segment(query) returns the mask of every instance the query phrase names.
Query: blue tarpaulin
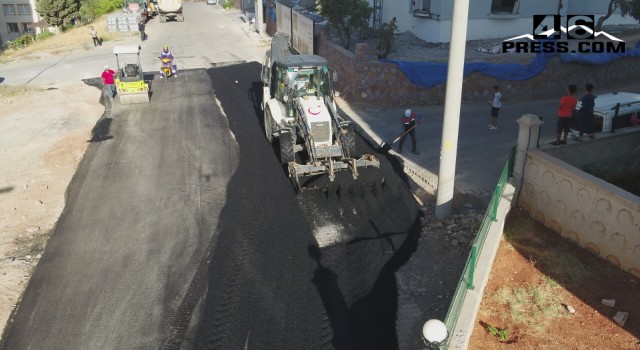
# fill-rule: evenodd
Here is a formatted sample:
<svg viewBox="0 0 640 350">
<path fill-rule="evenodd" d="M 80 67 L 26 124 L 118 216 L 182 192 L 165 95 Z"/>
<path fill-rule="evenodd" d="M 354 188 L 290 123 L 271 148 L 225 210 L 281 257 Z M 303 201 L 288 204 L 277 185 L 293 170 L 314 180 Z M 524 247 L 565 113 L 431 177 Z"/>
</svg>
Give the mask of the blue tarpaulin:
<svg viewBox="0 0 640 350">
<path fill-rule="evenodd" d="M 466 76 L 474 72 L 478 72 L 497 79 L 504 80 L 525 80 L 530 79 L 544 70 L 549 59 L 556 55 L 550 54 L 544 54 L 540 53 L 529 63 L 525 65 L 517 64 L 503 64 L 483 62 L 477 62 L 465 63 L 463 75 Z M 400 69 L 409 79 L 413 84 L 421 87 L 428 88 L 444 83 L 447 79 L 447 75 L 448 63 L 442 63 L 422 62 L 391 60 L 380 60 L 384 62 L 396 63 Z M 640 41 L 633 50 L 628 50 L 624 53 L 562 54 L 558 54 L 562 62 L 573 62 L 589 64 L 604 64 L 622 57 L 627 57 L 640 56 Z"/>
<path fill-rule="evenodd" d="M 586 54 L 580 54 L 570 53 L 559 55 L 562 62 L 566 63 L 573 62 L 589 64 L 595 65 L 608 63 L 616 59 L 624 57 L 629 57 L 640 56 L 640 41 L 638 41 L 635 46 L 634 49 L 625 51 L 624 53 L 608 53 Z"/>
</svg>

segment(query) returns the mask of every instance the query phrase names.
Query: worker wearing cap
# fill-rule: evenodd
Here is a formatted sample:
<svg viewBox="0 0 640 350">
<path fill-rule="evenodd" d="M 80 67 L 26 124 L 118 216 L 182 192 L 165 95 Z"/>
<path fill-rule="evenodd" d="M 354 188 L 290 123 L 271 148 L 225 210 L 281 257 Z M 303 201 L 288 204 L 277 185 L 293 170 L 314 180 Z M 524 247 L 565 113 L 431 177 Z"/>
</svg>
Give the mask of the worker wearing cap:
<svg viewBox="0 0 640 350">
<path fill-rule="evenodd" d="M 104 70 L 101 76 L 104 88 L 108 95 L 111 99 L 114 98 L 115 94 L 114 83 L 115 85 L 114 77 L 115 73 L 114 71 L 110 69 L 108 65 L 104 65 Z"/>
<path fill-rule="evenodd" d="M 402 135 L 399 141 L 399 153 L 403 153 L 402 152 L 403 145 L 407 135 L 411 136 L 412 144 L 412 153 L 418 155 L 419 153 L 416 148 L 416 138 L 415 133 L 416 119 L 416 115 L 410 109 L 406 109 L 404 115 L 402 118 L 403 127 L 402 125 Z"/>
</svg>

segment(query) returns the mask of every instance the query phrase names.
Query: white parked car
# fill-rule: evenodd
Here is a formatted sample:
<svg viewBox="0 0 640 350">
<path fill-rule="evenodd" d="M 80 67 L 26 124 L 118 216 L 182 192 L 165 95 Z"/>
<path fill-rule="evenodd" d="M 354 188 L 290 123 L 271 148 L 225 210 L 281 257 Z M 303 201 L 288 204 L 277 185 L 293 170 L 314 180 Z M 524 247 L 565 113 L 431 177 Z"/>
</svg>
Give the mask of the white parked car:
<svg viewBox="0 0 640 350">
<path fill-rule="evenodd" d="M 207 5 L 214 5 L 218 4 L 218 0 L 206 0 Z"/>
<path fill-rule="evenodd" d="M 602 132 L 612 132 L 617 128 L 629 126 L 631 115 L 640 113 L 640 94 L 627 92 L 611 92 L 613 93 L 595 94 L 594 116 L 596 120 L 596 125 L 601 123 L 602 127 Z M 613 119 L 616 115 L 616 111 L 620 119 L 615 128 L 613 124 Z M 575 110 L 580 110 L 581 104 L 579 100 Z M 581 98 L 580 93 L 575 96 Z"/>
</svg>

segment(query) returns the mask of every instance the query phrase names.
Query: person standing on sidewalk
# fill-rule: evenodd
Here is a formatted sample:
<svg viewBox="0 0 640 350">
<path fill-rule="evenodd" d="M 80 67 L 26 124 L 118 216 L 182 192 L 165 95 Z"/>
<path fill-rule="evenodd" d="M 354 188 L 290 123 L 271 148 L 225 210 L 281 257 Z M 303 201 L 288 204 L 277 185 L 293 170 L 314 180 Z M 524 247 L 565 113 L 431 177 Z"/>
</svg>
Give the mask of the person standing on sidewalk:
<svg viewBox="0 0 640 350">
<path fill-rule="evenodd" d="M 586 94 L 580 99 L 581 103 L 581 107 L 578 115 L 579 129 L 579 136 L 574 139 L 576 141 L 583 142 L 583 136 L 586 132 L 592 140 L 595 138 L 593 133 L 595 97 L 592 93 L 593 89 L 593 84 L 586 84 L 584 89 L 585 89 Z"/>
<path fill-rule="evenodd" d="M 577 99 L 574 95 L 577 89 L 576 85 L 570 84 L 567 89 L 567 94 L 561 98 L 558 110 L 558 118 L 556 132 L 556 141 L 550 143 L 554 146 L 566 145 L 568 134 L 570 130 L 571 118 L 577 104 Z"/>
<path fill-rule="evenodd" d="M 90 28 L 90 34 L 92 38 L 94 45 L 94 47 L 96 47 L 100 45 L 100 41 L 98 37 L 98 34 L 96 30 L 92 25 Z"/>
<path fill-rule="evenodd" d="M 403 127 L 402 125 L 402 135 L 399 141 L 399 153 L 403 153 L 402 152 L 403 145 L 408 133 L 411 138 L 412 142 L 412 153 L 417 155 L 420 153 L 417 151 L 416 144 L 415 128 L 416 124 L 416 115 L 410 109 L 406 109 L 404 115 L 402 118 Z"/>
<path fill-rule="evenodd" d="M 493 100 L 488 102 L 492 103 L 491 112 L 491 119 L 490 123 L 487 127 L 491 130 L 496 130 L 498 129 L 497 124 L 497 122 L 499 111 L 501 107 L 501 103 L 502 95 L 499 90 L 499 86 L 495 85 L 493 87 L 494 95 Z"/>
<path fill-rule="evenodd" d="M 115 85 L 114 77 L 115 73 L 114 71 L 110 69 L 108 65 L 104 65 L 104 70 L 101 76 L 104 87 L 104 89 L 108 95 L 110 99 L 114 99 L 114 83 Z"/>
<path fill-rule="evenodd" d="M 145 28 L 145 24 L 143 20 L 141 20 L 138 25 L 139 33 L 140 31 L 141 41 L 145 41 L 146 37 Z"/>
</svg>

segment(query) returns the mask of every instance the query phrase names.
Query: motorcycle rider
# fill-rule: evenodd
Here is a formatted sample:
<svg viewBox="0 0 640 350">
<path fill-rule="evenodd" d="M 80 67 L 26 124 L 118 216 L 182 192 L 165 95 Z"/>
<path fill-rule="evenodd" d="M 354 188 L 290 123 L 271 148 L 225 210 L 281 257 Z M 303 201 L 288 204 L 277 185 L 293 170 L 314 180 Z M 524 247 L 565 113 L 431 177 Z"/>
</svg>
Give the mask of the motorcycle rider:
<svg viewBox="0 0 640 350">
<path fill-rule="evenodd" d="M 162 50 L 159 56 L 160 62 L 161 60 L 166 58 L 170 60 L 171 70 L 174 77 L 177 77 L 175 65 L 173 63 L 174 56 L 172 52 L 169 50 L 168 46 L 164 45 Z M 163 78 L 162 66 L 161 64 L 160 74 L 160 78 Z"/>
</svg>

